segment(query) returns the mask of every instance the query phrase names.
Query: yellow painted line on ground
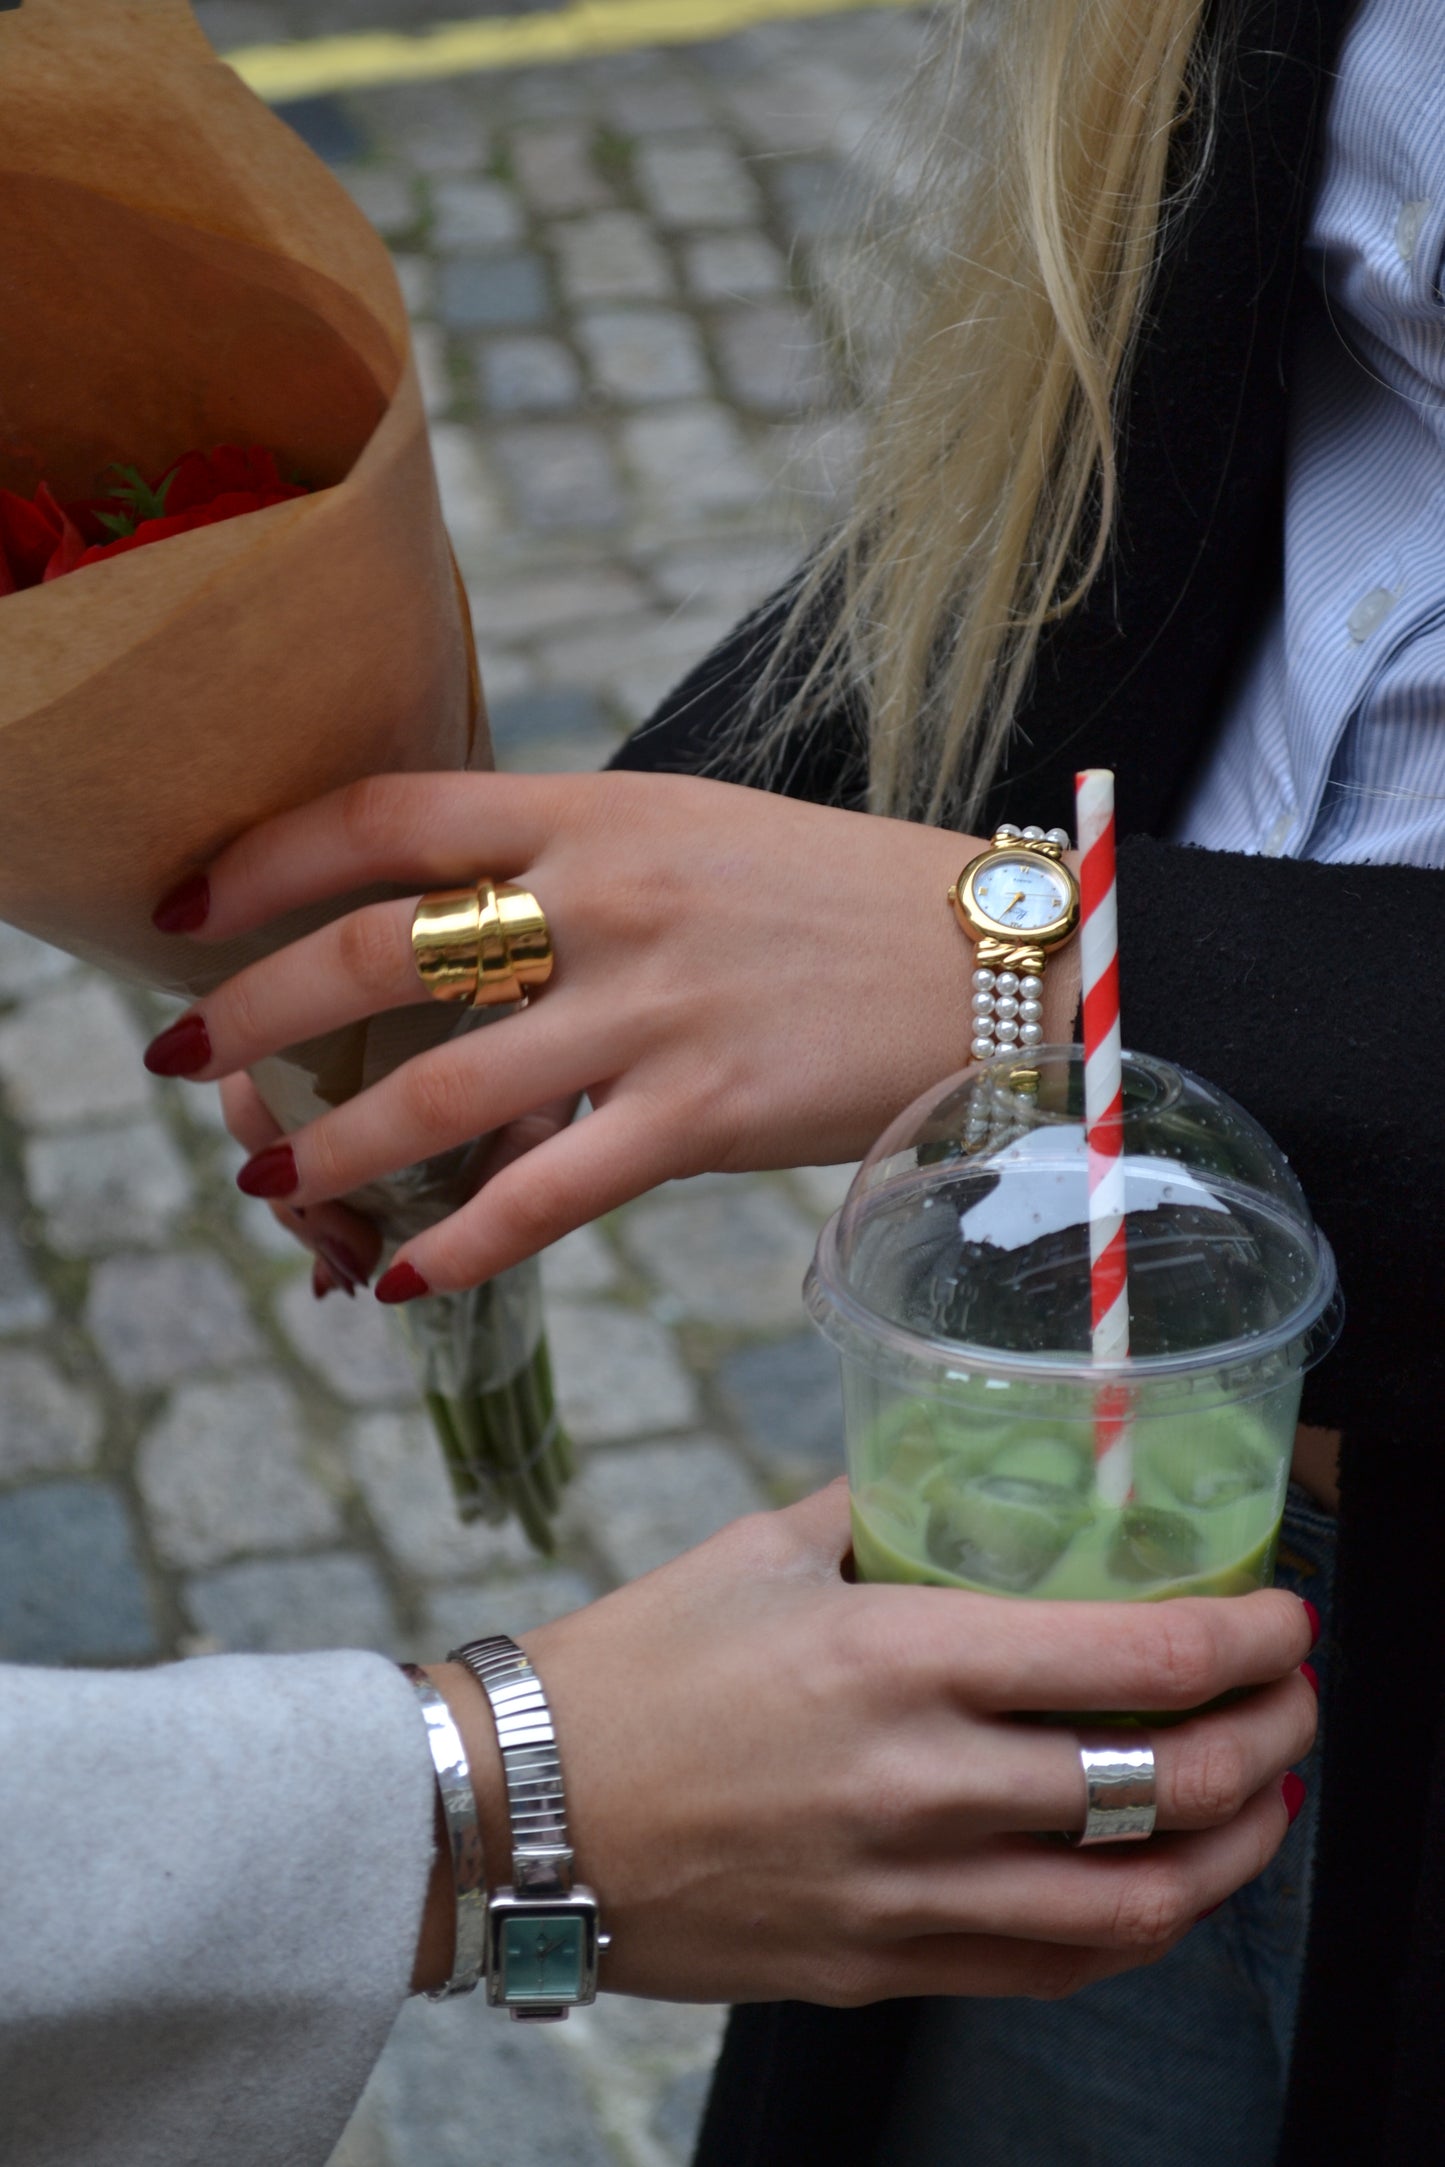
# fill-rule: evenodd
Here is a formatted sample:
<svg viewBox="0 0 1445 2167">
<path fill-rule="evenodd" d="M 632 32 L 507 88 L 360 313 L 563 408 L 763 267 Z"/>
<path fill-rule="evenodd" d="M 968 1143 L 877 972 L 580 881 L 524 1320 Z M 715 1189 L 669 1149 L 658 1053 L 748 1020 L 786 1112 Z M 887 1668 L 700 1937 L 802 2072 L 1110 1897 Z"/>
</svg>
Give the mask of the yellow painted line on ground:
<svg viewBox="0 0 1445 2167">
<path fill-rule="evenodd" d="M 360 33 L 236 49 L 224 56 L 256 93 L 272 102 L 355 89 L 521 66 L 559 63 L 650 46 L 684 44 L 726 37 L 762 23 L 915 5 L 918 0 L 577 0 L 554 11 L 437 25 L 416 33 Z"/>
</svg>

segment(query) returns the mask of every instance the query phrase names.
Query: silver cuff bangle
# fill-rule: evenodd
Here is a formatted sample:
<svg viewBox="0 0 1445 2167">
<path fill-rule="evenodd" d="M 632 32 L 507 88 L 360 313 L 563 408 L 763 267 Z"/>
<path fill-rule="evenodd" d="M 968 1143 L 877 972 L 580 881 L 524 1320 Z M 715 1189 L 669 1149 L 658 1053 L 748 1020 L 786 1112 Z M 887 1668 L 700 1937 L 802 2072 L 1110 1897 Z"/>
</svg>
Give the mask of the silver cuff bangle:
<svg viewBox="0 0 1445 2167">
<path fill-rule="evenodd" d="M 438 2001 L 475 1990 L 482 1974 L 486 1944 L 487 1896 L 481 1835 L 470 1769 L 462 1741 L 445 1699 L 419 1667 L 405 1662 L 398 1666 L 411 1684 L 421 1705 L 450 1847 L 456 1898 L 455 1946 L 452 1973 L 445 1987 L 428 1991 L 427 1998 Z"/>
</svg>

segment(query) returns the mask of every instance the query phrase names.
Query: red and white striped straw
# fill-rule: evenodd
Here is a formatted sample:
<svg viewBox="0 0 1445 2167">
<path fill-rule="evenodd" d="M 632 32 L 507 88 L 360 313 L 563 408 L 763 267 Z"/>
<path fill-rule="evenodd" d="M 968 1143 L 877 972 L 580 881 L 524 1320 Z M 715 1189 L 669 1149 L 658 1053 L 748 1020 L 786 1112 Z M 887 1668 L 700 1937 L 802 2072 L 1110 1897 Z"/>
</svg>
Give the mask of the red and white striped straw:
<svg viewBox="0 0 1445 2167">
<path fill-rule="evenodd" d="M 1088 1165 L 1092 1349 L 1095 1362 L 1121 1362 L 1130 1352 L 1123 1156 L 1122 1077 L 1115 866 L 1114 777 L 1110 770 L 1086 770 L 1075 775 L 1081 899 L 1080 946 L 1082 970 L 1085 1063 L 1084 1086 Z M 1095 1412 L 1096 1480 L 1100 1494 L 1110 1503 L 1123 1503 L 1133 1487 L 1127 1389 L 1118 1383 L 1100 1391 Z"/>
</svg>

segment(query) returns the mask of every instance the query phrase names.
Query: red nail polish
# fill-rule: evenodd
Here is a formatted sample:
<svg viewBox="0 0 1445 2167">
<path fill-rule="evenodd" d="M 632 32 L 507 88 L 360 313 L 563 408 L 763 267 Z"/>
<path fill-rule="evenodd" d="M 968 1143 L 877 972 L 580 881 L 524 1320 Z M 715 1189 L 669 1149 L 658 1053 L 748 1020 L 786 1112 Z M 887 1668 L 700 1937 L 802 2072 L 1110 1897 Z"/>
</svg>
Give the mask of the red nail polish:
<svg viewBox="0 0 1445 2167">
<path fill-rule="evenodd" d="M 338 1277 L 349 1284 L 348 1291 L 354 1291 L 355 1285 L 365 1285 L 369 1282 L 370 1271 L 347 1245 L 331 1236 L 318 1237 L 315 1246 Z"/>
<path fill-rule="evenodd" d="M 1308 1662 L 1304 1662 L 1299 1667 L 1300 1671 L 1314 1692 L 1318 1697 L 1320 1690 L 1318 1675 L 1313 1665 Z"/>
<path fill-rule="evenodd" d="M 144 1065 L 149 1072 L 163 1077 L 184 1077 L 196 1075 L 210 1062 L 212 1051 L 207 1027 L 202 1014 L 185 1015 L 159 1034 L 144 1051 Z"/>
<path fill-rule="evenodd" d="M 205 874 L 195 873 L 183 880 L 164 897 L 153 913 L 152 922 L 158 931 L 171 934 L 178 934 L 196 931 L 206 922 L 210 907 L 209 881 Z"/>
<path fill-rule="evenodd" d="M 400 1304 L 429 1294 L 431 1290 L 424 1279 L 409 1262 L 402 1261 L 393 1265 L 382 1276 L 375 1289 L 376 1299 L 385 1304 Z"/>
<path fill-rule="evenodd" d="M 1303 1604 L 1307 1614 L 1311 1630 L 1311 1648 L 1317 1645 L 1321 1634 L 1322 1622 L 1320 1613 L 1317 1607 L 1307 1599 L 1302 1598 Z"/>
<path fill-rule="evenodd" d="M 299 1175 L 293 1150 L 289 1143 L 281 1143 L 269 1147 L 254 1156 L 243 1165 L 236 1177 L 237 1186 L 247 1195 L 270 1199 L 288 1196 L 299 1186 Z"/>
<path fill-rule="evenodd" d="M 1281 1782 L 1281 1795 L 1286 1808 L 1289 1825 L 1293 1825 L 1306 1801 L 1307 1787 L 1302 1779 L 1293 1770 L 1286 1773 Z"/>
</svg>

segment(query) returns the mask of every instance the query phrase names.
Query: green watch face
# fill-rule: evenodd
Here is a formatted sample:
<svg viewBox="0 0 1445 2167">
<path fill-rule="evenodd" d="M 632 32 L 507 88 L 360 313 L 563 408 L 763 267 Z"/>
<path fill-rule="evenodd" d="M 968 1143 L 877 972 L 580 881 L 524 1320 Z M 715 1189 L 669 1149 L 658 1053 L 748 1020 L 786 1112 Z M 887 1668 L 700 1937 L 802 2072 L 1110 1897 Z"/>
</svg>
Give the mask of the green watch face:
<svg viewBox="0 0 1445 2167">
<path fill-rule="evenodd" d="M 513 1913 L 504 1923 L 501 1939 L 503 1997 L 507 2003 L 536 2000 L 561 2002 L 576 1999 L 582 1991 L 585 1965 L 585 1921 L 575 1914 L 552 1914 L 532 1909 Z"/>
</svg>

